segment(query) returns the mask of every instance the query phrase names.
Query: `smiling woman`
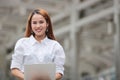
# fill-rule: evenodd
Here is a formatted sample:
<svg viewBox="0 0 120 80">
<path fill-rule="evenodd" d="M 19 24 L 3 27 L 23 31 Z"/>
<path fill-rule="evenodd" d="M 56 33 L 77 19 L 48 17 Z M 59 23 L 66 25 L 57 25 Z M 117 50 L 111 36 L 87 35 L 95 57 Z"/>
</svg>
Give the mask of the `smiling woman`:
<svg viewBox="0 0 120 80">
<path fill-rule="evenodd" d="M 40 37 L 41 37 L 42 40 L 46 35 L 45 32 L 47 30 L 48 24 L 43 16 L 39 15 L 40 14 L 36 14 L 34 15 L 33 15 L 31 24 L 32 26 L 33 33 L 36 34 L 35 37 L 37 40 L 39 36 Z"/>
<path fill-rule="evenodd" d="M 32 29 L 33 27 L 37 27 L 37 26 L 40 27 L 41 26 L 43 27 L 44 26 L 45 28 L 43 28 L 45 33 L 46 32 L 46 34 L 48 36 L 48 38 L 52 39 L 52 40 L 55 40 L 55 37 L 54 37 L 53 30 L 52 30 L 52 23 L 51 23 L 51 20 L 48 14 L 45 10 L 41 9 L 40 10 L 38 9 L 35 10 L 30 15 L 28 19 L 28 23 L 27 23 L 26 31 L 25 32 L 27 33 L 25 35 L 26 37 L 29 37 L 31 35 L 31 33 L 33 33 L 33 36 L 35 34 L 34 31 L 32 31 Z M 46 31 L 45 31 L 46 30 Z"/>
<path fill-rule="evenodd" d="M 65 56 L 64 51 L 61 45 L 56 41 L 53 33 L 51 21 L 49 16 L 47 12 L 43 9 L 35 9 L 30 15 L 28 19 L 28 20 L 25 33 L 25 37 L 18 40 L 15 46 L 14 53 L 12 57 L 11 68 L 11 72 L 13 75 L 21 80 L 24 80 L 24 65 L 28 64 L 32 64 L 49 63 L 55 63 L 56 65 L 56 80 L 57 80 L 61 79 L 64 74 L 64 68 L 63 66 L 65 62 Z"/>
</svg>

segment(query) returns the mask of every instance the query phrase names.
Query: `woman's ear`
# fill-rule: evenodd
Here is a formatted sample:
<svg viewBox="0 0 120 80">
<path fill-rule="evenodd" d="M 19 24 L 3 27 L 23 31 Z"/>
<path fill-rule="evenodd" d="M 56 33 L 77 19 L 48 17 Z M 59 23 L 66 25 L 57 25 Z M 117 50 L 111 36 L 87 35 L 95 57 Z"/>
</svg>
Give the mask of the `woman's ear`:
<svg viewBox="0 0 120 80">
<path fill-rule="evenodd" d="M 48 27 L 49 25 L 47 22 L 46 26 Z"/>
</svg>

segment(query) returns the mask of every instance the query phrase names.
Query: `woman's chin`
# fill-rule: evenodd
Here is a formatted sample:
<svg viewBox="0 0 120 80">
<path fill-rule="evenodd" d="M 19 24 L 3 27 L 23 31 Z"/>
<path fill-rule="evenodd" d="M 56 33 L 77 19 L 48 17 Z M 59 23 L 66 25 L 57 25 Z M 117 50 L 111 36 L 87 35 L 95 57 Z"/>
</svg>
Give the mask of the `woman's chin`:
<svg viewBox="0 0 120 80">
<path fill-rule="evenodd" d="M 39 37 L 43 36 L 45 34 L 38 33 L 34 34 Z"/>
<path fill-rule="evenodd" d="M 39 37 L 43 36 L 41 34 L 36 34 L 35 36 Z"/>
<path fill-rule="evenodd" d="M 35 35 L 39 35 L 38 36 L 43 34 L 40 32 L 35 32 Z"/>
</svg>

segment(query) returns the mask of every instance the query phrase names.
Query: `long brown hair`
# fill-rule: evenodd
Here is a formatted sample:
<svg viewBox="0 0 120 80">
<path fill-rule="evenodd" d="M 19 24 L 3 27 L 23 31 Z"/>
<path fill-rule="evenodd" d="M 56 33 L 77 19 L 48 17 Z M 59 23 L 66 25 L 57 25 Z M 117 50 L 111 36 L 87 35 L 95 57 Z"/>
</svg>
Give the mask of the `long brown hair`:
<svg viewBox="0 0 120 80">
<path fill-rule="evenodd" d="M 37 9 L 35 10 L 31 13 L 30 14 L 27 21 L 27 24 L 25 32 L 25 37 L 30 37 L 32 34 L 31 21 L 32 18 L 34 14 L 39 14 L 43 16 L 48 24 L 48 29 L 47 27 L 48 30 L 46 32 L 47 37 L 50 39 L 55 40 L 55 38 L 53 32 L 51 20 L 47 12 L 48 11 L 46 11 L 43 9 Z"/>
</svg>

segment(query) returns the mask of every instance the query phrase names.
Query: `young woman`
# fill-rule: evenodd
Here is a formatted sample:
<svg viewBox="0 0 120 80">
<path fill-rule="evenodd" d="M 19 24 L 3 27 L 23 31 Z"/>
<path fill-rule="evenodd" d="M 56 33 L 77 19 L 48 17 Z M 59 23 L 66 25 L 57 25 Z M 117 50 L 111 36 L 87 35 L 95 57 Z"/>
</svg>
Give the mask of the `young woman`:
<svg viewBox="0 0 120 80">
<path fill-rule="evenodd" d="M 24 80 L 24 65 L 27 64 L 32 64 L 47 63 L 51 63 L 51 62 L 56 64 L 56 80 L 57 80 L 61 79 L 64 73 L 64 68 L 63 66 L 65 62 L 65 56 L 64 51 L 62 47 L 55 39 L 52 28 L 52 24 L 49 16 L 47 12 L 43 9 L 35 9 L 30 15 L 28 19 L 28 20 L 25 33 L 25 37 L 18 40 L 15 46 L 14 53 L 12 56 L 11 67 L 11 72 L 13 75 L 21 80 Z"/>
</svg>

